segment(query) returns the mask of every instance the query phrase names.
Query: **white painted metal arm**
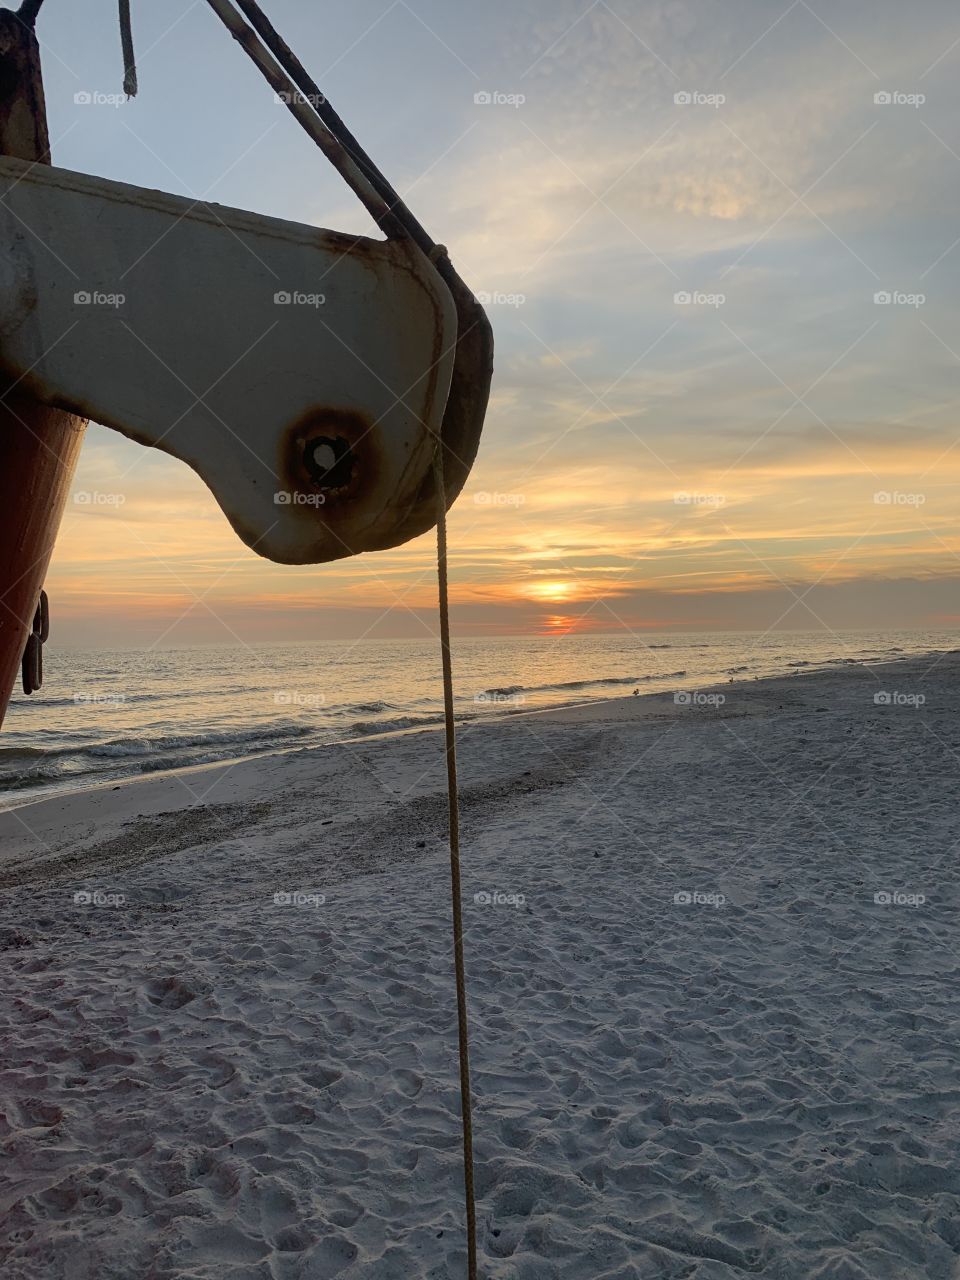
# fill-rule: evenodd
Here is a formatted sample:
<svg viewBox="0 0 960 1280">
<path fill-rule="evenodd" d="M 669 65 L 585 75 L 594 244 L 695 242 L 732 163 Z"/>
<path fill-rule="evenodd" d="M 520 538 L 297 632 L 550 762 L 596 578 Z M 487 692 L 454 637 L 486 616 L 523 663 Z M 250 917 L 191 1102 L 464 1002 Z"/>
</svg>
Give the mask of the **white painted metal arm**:
<svg viewBox="0 0 960 1280">
<path fill-rule="evenodd" d="M 286 563 L 318 562 L 393 545 L 434 523 L 430 470 L 450 390 L 458 332 L 457 312 L 449 290 L 423 253 L 408 240 L 376 241 L 276 220 L 21 161 L 0 157 L 0 362 L 8 385 L 15 382 L 42 401 L 71 410 L 184 460 L 204 479 L 241 538 L 262 555 Z"/>
</svg>

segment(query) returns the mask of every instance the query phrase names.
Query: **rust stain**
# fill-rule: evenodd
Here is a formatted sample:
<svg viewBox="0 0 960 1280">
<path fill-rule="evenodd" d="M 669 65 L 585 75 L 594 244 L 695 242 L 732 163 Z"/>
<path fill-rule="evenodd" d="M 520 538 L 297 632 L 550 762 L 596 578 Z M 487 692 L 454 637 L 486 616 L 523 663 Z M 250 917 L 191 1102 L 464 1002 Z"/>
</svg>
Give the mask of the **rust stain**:
<svg viewBox="0 0 960 1280">
<path fill-rule="evenodd" d="M 356 517 L 358 508 L 370 500 L 377 490 L 383 467 L 380 454 L 379 435 L 368 418 L 356 411 L 325 406 L 312 408 L 298 418 L 281 436 L 277 472 L 281 482 L 291 493 L 317 496 L 320 501 L 315 513 L 324 523 L 332 524 Z"/>
</svg>

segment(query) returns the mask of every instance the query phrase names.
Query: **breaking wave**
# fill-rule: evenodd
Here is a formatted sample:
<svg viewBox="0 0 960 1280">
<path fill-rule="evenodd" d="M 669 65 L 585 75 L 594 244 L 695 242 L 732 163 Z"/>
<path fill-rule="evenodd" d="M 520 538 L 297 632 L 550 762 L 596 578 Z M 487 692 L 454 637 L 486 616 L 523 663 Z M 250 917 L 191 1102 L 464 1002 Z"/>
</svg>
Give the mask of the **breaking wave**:
<svg viewBox="0 0 960 1280">
<path fill-rule="evenodd" d="M 483 698 L 509 697 L 524 694 L 559 692 L 579 690 L 592 688 L 636 686 L 656 680 L 665 680 L 686 677 L 686 669 L 672 672 L 650 674 L 641 676 L 611 677 L 559 682 L 532 686 L 514 685 L 485 689 L 479 696 Z"/>
</svg>

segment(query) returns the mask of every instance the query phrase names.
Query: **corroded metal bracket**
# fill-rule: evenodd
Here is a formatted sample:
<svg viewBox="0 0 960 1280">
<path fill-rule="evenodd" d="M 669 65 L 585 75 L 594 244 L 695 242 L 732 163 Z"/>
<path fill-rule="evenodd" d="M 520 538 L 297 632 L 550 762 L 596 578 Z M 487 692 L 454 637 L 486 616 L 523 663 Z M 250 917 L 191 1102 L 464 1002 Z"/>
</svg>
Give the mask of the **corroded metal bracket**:
<svg viewBox="0 0 960 1280">
<path fill-rule="evenodd" d="M 49 604 L 46 591 L 41 590 L 31 629 L 28 634 L 21 662 L 21 675 L 23 692 L 28 695 L 38 691 L 43 685 L 43 647 L 49 636 Z"/>
</svg>

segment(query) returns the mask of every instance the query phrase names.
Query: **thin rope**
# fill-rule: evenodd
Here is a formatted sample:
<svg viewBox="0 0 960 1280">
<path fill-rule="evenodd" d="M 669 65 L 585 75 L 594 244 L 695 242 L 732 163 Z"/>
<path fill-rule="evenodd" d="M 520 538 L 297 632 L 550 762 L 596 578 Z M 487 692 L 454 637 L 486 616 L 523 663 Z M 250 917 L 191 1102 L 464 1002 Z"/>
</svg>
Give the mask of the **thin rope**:
<svg viewBox="0 0 960 1280">
<path fill-rule="evenodd" d="M 447 519 L 442 444 L 438 441 L 434 463 L 434 472 L 438 506 L 437 535 L 438 586 L 444 706 L 445 746 L 448 792 L 449 834 L 454 956 L 458 1017 L 458 1038 L 468 1261 L 468 1280 L 477 1280 L 476 1212 L 474 1178 L 468 1018 L 464 956 L 459 825 L 458 787 L 449 614 Z"/>
<path fill-rule="evenodd" d="M 119 0 L 119 16 L 121 41 L 124 65 L 124 72 L 123 91 L 128 98 L 135 97 L 138 91 L 138 82 L 133 43 L 130 0 Z"/>
<path fill-rule="evenodd" d="M 441 271 L 440 250 L 406 208 L 400 198 L 346 128 L 298 60 L 265 17 L 256 0 L 206 0 L 248 54 L 277 93 L 282 93 L 290 111 L 345 179 L 388 235 L 394 225 L 422 248 Z M 468 1263 L 468 1280 L 477 1280 L 476 1218 L 469 1055 L 469 1034 L 463 936 L 458 790 L 449 615 L 449 586 L 443 444 L 438 434 L 434 459 L 437 518 L 438 594 L 443 682 L 446 769 L 447 775 L 454 963 L 457 1000 L 458 1040 Z"/>
<path fill-rule="evenodd" d="M 39 11 L 43 3 L 43 0 L 24 0 L 16 14 L 24 24 L 33 30 Z"/>
</svg>

